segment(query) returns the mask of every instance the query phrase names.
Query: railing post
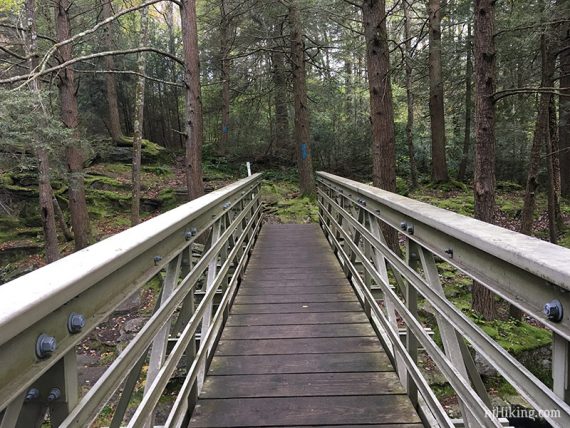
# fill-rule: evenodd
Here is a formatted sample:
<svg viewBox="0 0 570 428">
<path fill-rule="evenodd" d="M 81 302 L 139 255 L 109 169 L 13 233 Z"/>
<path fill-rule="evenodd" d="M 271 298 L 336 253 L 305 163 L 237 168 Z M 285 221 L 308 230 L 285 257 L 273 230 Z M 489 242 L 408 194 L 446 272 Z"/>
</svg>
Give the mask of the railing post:
<svg viewBox="0 0 570 428">
<path fill-rule="evenodd" d="M 553 391 L 566 402 L 570 403 L 570 352 L 570 343 L 561 336 L 553 332 L 552 360 Z"/>
<path fill-rule="evenodd" d="M 417 290 L 410 284 L 406 282 L 405 285 L 405 300 L 408 310 L 416 319 L 418 318 L 417 295 Z M 408 238 L 406 241 L 406 262 L 412 269 L 417 270 L 418 264 L 418 255 L 419 249 L 417 245 Z M 416 365 L 418 360 L 418 343 L 417 339 L 409 327 L 406 327 L 406 348 L 410 356 Z M 407 376 L 407 393 L 414 407 L 418 408 L 418 393 L 417 386 L 411 376 Z"/>
</svg>

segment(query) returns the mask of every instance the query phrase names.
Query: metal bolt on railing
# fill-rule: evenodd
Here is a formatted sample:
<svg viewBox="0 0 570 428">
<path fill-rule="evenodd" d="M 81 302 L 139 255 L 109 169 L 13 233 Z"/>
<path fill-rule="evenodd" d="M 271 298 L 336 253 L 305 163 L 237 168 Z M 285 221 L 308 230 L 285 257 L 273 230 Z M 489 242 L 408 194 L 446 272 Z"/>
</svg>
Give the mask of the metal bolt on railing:
<svg viewBox="0 0 570 428">
<path fill-rule="evenodd" d="M 401 230 L 406 231 L 408 227 L 408 224 L 405 222 L 401 222 L 400 225 Z"/>
<path fill-rule="evenodd" d="M 162 257 L 160 256 L 155 256 L 153 259 L 155 267 L 156 265 L 157 267 L 158 263 L 162 260 Z"/>
<path fill-rule="evenodd" d="M 227 202 L 223 205 L 223 209 L 226 210 L 231 207 L 231 203 Z"/>
<path fill-rule="evenodd" d="M 449 255 L 450 258 L 453 258 L 454 254 L 454 252 L 453 248 L 449 248 L 444 251 L 447 255 Z"/>
<path fill-rule="evenodd" d="M 35 353 L 38 358 L 42 359 L 50 357 L 52 353 L 56 350 L 57 346 L 57 342 L 55 337 L 45 334 L 41 334 L 38 338 L 36 342 L 36 346 Z"/>
<path fill-rule="evenodd" d="M 40 397 L 40 393 L 39 389 L 35 388 L 32 388 L 28 390 L 25 397 L 25 401 L 30 401 L 38 399 Z"/>
<path fill-rule="evenodd" d="M 546 315 L 547 319 L 554 322 L 558 322 L 562 321 L 564 312 L 563 307 L 560 301 L 555 299 L 549 302 L 544 305 L 544 314 Z"/>
<path fill-rule="evenodd" d="M 47 398 L 49 402 L 57 400 L 62 396 L 61 390 L 58 388 L 52 388 L 49 393 Z"/>
<path fill-rule="evenodd" d="M 197 228 L 195 227 L 193 227 L 189 230 L 185 232 L 185 237 L 188 242 L 192 237 L 196 236 L 197 232 Z"/>
<path fill-rule="evenodd" d="M 414 226 L 413 224 L 409 224 L 407 227 L 407 232 L 412 235 L 414 234 L 415 228 L 414 230 Z"/>
<path fill-rule="evenodd" d="M 74 334 L 81 332 L 82 330 L 85 326 L 86 322 L 85 318 L 82 314 L 76 313 L 71 313 L 68 318 L 67 326 L 69 333 Z"/>
</svg>

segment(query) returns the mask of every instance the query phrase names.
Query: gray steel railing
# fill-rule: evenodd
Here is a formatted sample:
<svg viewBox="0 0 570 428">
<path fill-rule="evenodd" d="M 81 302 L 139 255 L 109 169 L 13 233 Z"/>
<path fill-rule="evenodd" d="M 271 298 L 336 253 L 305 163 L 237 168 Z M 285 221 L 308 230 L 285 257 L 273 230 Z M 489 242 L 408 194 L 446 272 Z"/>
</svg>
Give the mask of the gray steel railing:
<svg viewBox="0 0 570 428">
<path fill-rule="evenodd" d="M 256 174 L 175 209 L 0 287 L 0 427 L 40 427 L 48 411 L 52 426 L 84 428 L 96 418 L 105 404 L 115 394 L 116 405 L 111 427 L 121 426 L 139 379 L 145 379 L 142 368 L 147 363 L 145 392 L 134 414 L 125 422 L 131 427 L 152 426 L 156 406 L 176 370 L 186 370 L 186 375 L 166 422 L 167 427 L 183 426 L 204 379 L 206 365 L 229 311 L 229 307 L 261 225 L 262 216 L 259 191 L 262 177 Z M 85 395 L 79 398 L 76 346 L 120 305 L 160 272 L 165 271 L 159 296 L 154 311 L 144 326 Z M 193 247 L 204 247 L 200 255 L 193 254 Z M 200 344 L 197 350 L 195 338 L 199 332 Z M 201 295 L 199 305 L 194 299 Z"/>
<path fill-rule="evenodd" d="M 498 427 L 503 423 L 492 410 L 490 399 L 477 371 L 468 345 L 482 356 L 554 427 L 570 427 L 570 372 L 569 368 L 570 312 L 570 250 L 347 179 L 321 172 L 317 176 L 321 226 L 380 336 L 410 397 L 427 422 L 435 420 L 440 426 L 453 426 L 457 421 L 451 421 L 417 366 L 420 346 L 435 363 L 458 397 L 465 427 Z M 436 257 L 447 262 L 540 322 L 553 333 L 552 369 L 553 385 L 552 391 L 446 298 L 439 275 Z M 438 346 L 418 317 L 418 298 L 423 298 L 433 308 L 444 348 Z M 387 227 L 397 230 L 405 241 L 404 259 L 389 248 L 383 232 Z M 379 304 L 375 296 L 380 290 L 384 304 Z M 398 331 L 405 324 L 406 334 L 401 338 Z M 545 304 L 551 305 L 548 318 L 544 313 Z"/>
</svg>

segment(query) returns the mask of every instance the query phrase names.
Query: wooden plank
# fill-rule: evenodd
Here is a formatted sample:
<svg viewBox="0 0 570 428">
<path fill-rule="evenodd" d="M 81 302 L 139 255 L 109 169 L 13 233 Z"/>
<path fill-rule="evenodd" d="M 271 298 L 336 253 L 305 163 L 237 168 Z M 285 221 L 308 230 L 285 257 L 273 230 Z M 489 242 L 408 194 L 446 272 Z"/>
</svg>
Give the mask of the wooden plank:
<svg viewBox="0 0 570 428">
<path fill-rule="evenodd" d="M 283 279 L 274 277 L 269 279 L 249 279 L 244 277 L 244 279 L 239 290 L 246 288 L 271 286 L 292 287 L 323 286 L 348 286 L 346 278 L 315 278 L 310 280 L 310 282 L 302 279 Z"/>
<path fill-rule="evenodd" d="M 360 311 L 362 308 L 358 302 L 337 302 L 333 303 L 309 303 L 305 304 L 299 303 L 275 304 L 233 304 L 232 314 L 255 314 L 288 313 L 342 312 Z"/>
<path fill-rule="evenodd" d="M 341 271 L 336 269 L 317 271 L 305 271 L 294 268 L 289 268 L 285 269 L 263 270 L 254 271 L 246 270 L 244 277 L 249 280 L 263 280 L 272 279 L 274 280 L 278 278 L 282 280 L 295 279 L 299 280 L 312 281 L 314 279 L 319 278 L 334 279 L 346 281 L 346 279 Z"/>
<path fill-rule="evenodd" d="M 243 295 L 240 293 L 235 300 L 235 304 L 251 304 L 296 303 L 316 303 L 339 302 L 353 302 L 358 301 L 355 294 L 344 292 L 346 293 L 326 294 L 286 294 L 252 295 Z"/>
<path fill-rule="evenodd" d="M 234 340 L 249 339 L 270 339 L 293 338 L 313 338 L 336 337 L 375 337 L 375 332 L 369 323 L 362 323 L 360 324 L 333 324 L 286 326 L 229 326 L 224 329 L 222 339 L 230 339 Z"/>
<path fill-rule="evenodd" d="M 392 371 L 393 369 L 388 358 L 384 352 L 376 353 L 354 353 L 320 354 L 272 355 L 237 356 L 221 356 L 217 355 L 213 358 L 208 375 L 231 375 L 301 373 L 367 372 L 371 371 Z"/>
<path fill-rule="evenodd" d="M 190 427 L 240 427 L 301 425 L 299 426 L 346 424 L 419 423 L 420 420 L 408 399 L 401 395 L 384 395 L 378 396 L 320 397 L 304 397 L 201 400 L 196 407 L 195 411 L 190 423 Z"/>
<path fill-rule="evenodd" d="M 239 295 L 242 296 L 268 295 L 309 294 L 320 294 L 353 293 L 352 289 L 347 285 L 317 286 L 307 286 L 302 289 L 299 289 L 295 287 L 283 286 L 268 286 L 266 285 L 262 287 L 248 286 L 250 287 L 241 287 Z"/>
<path fill-rule="evenodd" d="M 346 353 L 359 353 L 378 352 L 382 351 L 382 346 L 377 337 L 342 337 L 338 338 L 311 338 L 277 339 L 237 340 L 221 340 L 218 345 L 216 355 L 223 356 L 266 355 L 309 354 Z"/>
<path fill-rule="evenodd" d="M 405 390 L 400 383 L 397 375 L 393 372 L 366 372 L 364 373 L 322 373 L 300 374 L 216 376 L 211 376 L 206 379 L 201 394 L 201 399 L 280 397 L 337 396 L 404 394 Z"/>
<path fill-rule="evenodd" d="M 230 315 L 227 322 L 226 326 L 250 326 L 273 325 L 293 325 L 316 324 L 335 324 L 342 323 L 346 324 L 368 322 L 366 315 L 362 312 L 323 312 L 320 313 L 284 314 L 244 314 L 246 315 L 234 314 Z"/>
</svg>

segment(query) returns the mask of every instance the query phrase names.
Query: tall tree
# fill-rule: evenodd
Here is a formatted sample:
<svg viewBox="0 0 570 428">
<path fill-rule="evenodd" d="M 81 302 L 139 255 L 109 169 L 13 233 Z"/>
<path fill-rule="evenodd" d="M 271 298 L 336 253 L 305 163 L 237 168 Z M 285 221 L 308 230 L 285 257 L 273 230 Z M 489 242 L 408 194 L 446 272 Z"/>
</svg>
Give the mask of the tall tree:
<svg viewBox="0 0 570 428">
<path fill-rule="evenodd" d="M 417 167 L 415 157 L 415 151 L 413 138 L 414 118 L 414 99 L 413 88 L 412 47 L 411 26 L 409 5 L 407 0 L 402 0 L 402 6 L 404 17 L 404 27 L 405 57 L 405 81 L 407 100 L 407 112 L 406 133 L 410 170 L 410 179 L 412 188 L 416 188 L 418 184 L 417 179 Z"/>
<path fill-rule="evenodd" d="M 538 179 L 541 163 L 541 154 L 543 149 L 550 145 L 548 140 L 550 139 L 550 121 L 549 112 L 552 94 L 548 93 L 541 93 L 540 98 L 539 105 L 529 163 L 525 196 L 521 216 L 521 232 L 528 235 L 532 234 L 535 207 L 536 203 L 537 190 L 539 183 Z M 541 84 L 542 87 L 552 87 L 554 83 L 554 76 L 555 62 L 556 58 L 553 54 L 549 35 L 542 33 L 540 40 L 540 48 L 542 61 Z"/>
<path fill-rule="evenodd" d="M 560 90 L 561 94 L 559 98 L 559 137 L 561 188 L 562 195 L 570 199 L 570 49 L 567 48 L 570 46 L 570 22 L 567 21 L 560 26 L 560 46 L 565 48 L 560 50 Z M 559 0 L 559 4 L 564 5 L 569 4 L 563 0 Z M 569 16 L 568 5 L 564 15 Z"/>
<path fill-rule="evenodd" d="M 220 0 L 220 14 L 221 18 L 220 27 L 220 57 L 221 79 L 222 83 L 221 96 L 222 103 L 221 110 L 221 125 L 220 152 L 224 152 L 228 148 L 230 131 L 230 104 L 231 100 L 230 95 L 230 60 L 229 56 L 230 52 L 230 16 L 227 11 L 226 0 Z"/>
<path fill-rule="evenodd" d="M 185 159 L 186 181 L 189 200 L 194 199 L 204 194 L 202 166 L 203 123 L 200 78 L 200 69 L 196 5 L 196 0 L 182 0 L 180 3 L 182 36 L 184 63 L 185 111 Z"/>
<path fill-rule="evenodd" d="M 364 32 L 366 44 L 366 55 L 368 70 L 368 81 L 370 97 L 370 118 L 372 130 L 373 182 L 375 186 L 391 192 L 396 192 L 396 167 L 394 115 L 390 74 L 390 63 L 386 22 L 385 0 L 364 0 L 362 6 Z M 392 228 L 383 228 L 388 245 L 394 250 L 398 248 L 397 234 Z"/>
<path fill-rule="evenodd" d="M 34 141 L 32 145 L 35 149 L 36 156 L 38 164 L 38 188 L 40 208 L 40 214 L 45 242 L 45 256 L 48 263 L 58 260 L 60 256 L 56 226 L 54 205 L 52 202 L 52 196 L 53 192 L 50 179 L 49 153 L 44 142 Z M 29 65 L 30 73 L 37 67 L 37 35 L 36 4 L 35 0 L 26 0 L 25 8 L 27 16 L 26 44 L 28 48 Z M 40 91 L 40 83 L 38 79 L 34 79 L 30 83 L 31 90 L 36 94 L 43 117 L 47 117 L 47 112 L 44 106 Z"/>
<path fill-rule="evenodd" d="M 476 98 L 475 121 L 476 138 L 474 168 L 474 186 L 475 218 L 490 223 L 494 223 L 495 201 L 495 106 L 493 100 L 496 84 L 496 54 L 494 38 L 495 14 L 495 0 L 474 0 L 474 51 Z M 474 282 L 472 296 L 472 308 L 488 320 L 495 319 L 497 314 L 495 298 L 492 292 L 480 284 Z"/>
<path fill-rule="evenodd" d="M 73 131 L 72 137 L 66 148 L 66 158 L 69 177 L 69 205 L 71 216 L 71 221 L 75 242 L 75 249 L 79 250 L 89 245 L 90 231 L 90 225 L 85 195 L 83 171 L 84 157 L 80 146 L 78 129 L 79 117 L 74 70 L 72 66 L 65 66 L 58 74 L 59 79 L 58 83 L 60 103 L 61 117 L 64 126 Z M 71 0 L 56 0 L 54 4 L 56 27 L 57 41 L 60 42 L 71 38 L 70 16 Z M 69 43 L 58 48 L 58 59 L 62 64 L 73 59 L 73 45 Z"/>
<path fill-rule="evenodd" d="M 472 77 L 473 72 L 472 51 L 472 45 L 471 22 L 468 22 L 467 28 L 466 53 L 465 82 L 465 123 L 463 147 L 461 160 L 458 173 L 458 180 L 462 181 L 465 180 L 471 143 L 471 127 L 472 105 L 472 94 L 473 90 Z"/>
<path fill-rule="evenodd" d="M 108 124 L 109 132 L 113 141 L 121 141 L 124 136 L 121 129 L 115 73 L 105 73 L 106 91 L 106 95 L 108 111 Z M 114 51 L 113 42 L 113 23 L 108 23 L 103 29 L 103 43 L 107 51 Z M 103 20 L 107 19 L 113 16 L 112 4 L 112 0 L 101 0 L 102 11 L 101 15 Z M 115 63 L 113 55 L 108 55 L 104 57 L 105 66 L 108 71 L 115 71 Z"/>
<path fill-rule="evenodd" d="M 436 182 L 443 182 L 448 181 L 448 173 L 446 157 L 446 144 L 443 80 L 442 69 L 441 34 L 441 0 L 429 0 L 428 6 L 429 22 L 430 29 L 429 34 L 429 80 L 430 92 L 429 105 L 431 125 L 432 159 L 432 181 Z"/>
<path fill-rule="evenodd" d="M 145 53 L 139 51 L 137 62 L 138 76 L 136 85 L 135 96 L 134 130 L 133 141 L 132 176 L 132 192 L 131 223 L 134 226 L 140 222 L 141 173 L 141 158 L 144 118 L 145 92 L 145 76 L 146 62 Z M 140 13 L 141 17 L 141 25 L 139 46 L 143 47 L 148 44 L 148 22 L 149 20 L 147 8 L 143 8 Z"/>
<path fill-rule="evenodd" d="M 306 82 L 305 59 L 305 52 L 303 38 L 303 30 L 300 9 L 298 0 L 292 0 L 288 2 L 289 12 L 289 22 L 291 29 L 291 59 L 293 74 L 293 85 L 295 120 L 295 127 L 294 132 L 295 142 L 297 146 L 297 160 L 300 177 L 300 189 L 302 194 L 310 196 L 314 195 L 316 191 L 313 172 L 311 146 L 307 90 Z"/>
</svg>

